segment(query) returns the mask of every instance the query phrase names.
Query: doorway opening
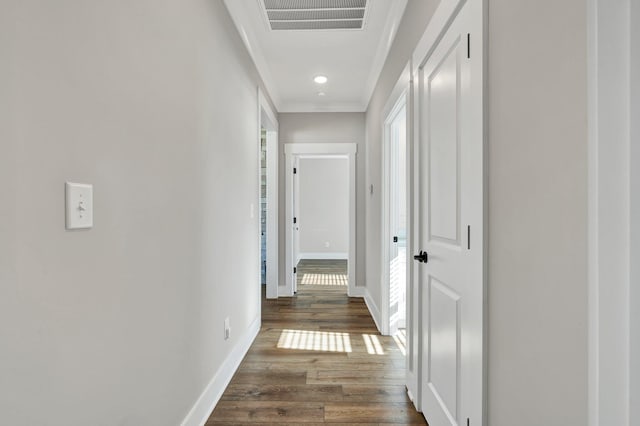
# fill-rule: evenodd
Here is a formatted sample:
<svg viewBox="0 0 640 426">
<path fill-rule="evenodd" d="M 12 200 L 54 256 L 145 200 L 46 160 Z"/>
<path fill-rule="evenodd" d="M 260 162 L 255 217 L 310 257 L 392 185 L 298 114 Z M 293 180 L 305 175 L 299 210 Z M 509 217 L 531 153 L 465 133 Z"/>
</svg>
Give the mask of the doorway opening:
<svg viewBox="0 0 640 426">
<path fill-rule="evenodd" d="M 292 296 L 297 292 L 298 286 L 311 285 L 327 285 L 338 291 L 344 291 L 349 295 L 355 295 L 355 251 L 356 245 L 355 228 L 355 207 L 356 144 L 319 144 L 285 144 L 286 166 L 285 180 L 286 192 L 286 265 L 287 269 L 285 287 L 280 294 L 284 296 Z"/>
<path fill-rule="evenodd" d="M 348 285 L 348 258 L 349 240 L 348 236 L 349 218 L 349 166 L 347 156 L 314 155 L 312 156 L 299 156 L 294 179 L 294 237 L 296 241 L 294 248 L 296 252 L 295 258 L 296 292 L 302 286 L 322 286 L 318 289 L 331 288 L 332 292 L 346 294 Z"/>
<path fill-rule="evenodd" d="M 260 277 L 261 289 L 265 286 L 266 298 L 276 298 L 278 294 L 278 162 L 278 123 L 275 115 L 268 102 L 260 90 L 258 90 L 258 156 L 258 170 L 259 186 L 258 196 L 260 241 Z"/>
<path fill-rule="evenodd" d="M 261 284 L 266 286 L 267 256 L 266 244 L 267 226 L 267 190 L 266 186 L 267 180 L 266 171 L 267 173 L 266 150 L 266 129 L 261 127 L 260 148 L 260 220 L 261 242 L 260 246 L 261 260 Z"/>
<path fill-rule="evenodd" d="M 407 191 L 407 98 L 404 92 L 397 100 L 388 114 L 384 122 L 383 145 L 383 192 L 382 233 L 383 237 L 382 288 L 383 304 L 381 313 L 383 318 L 382 333 L 388 335 L 395 335 L 404 332 L 406 319 L 407 265 L 406 253 L 407 249 L 407 214 L 408 208 Z"/>
</svg>

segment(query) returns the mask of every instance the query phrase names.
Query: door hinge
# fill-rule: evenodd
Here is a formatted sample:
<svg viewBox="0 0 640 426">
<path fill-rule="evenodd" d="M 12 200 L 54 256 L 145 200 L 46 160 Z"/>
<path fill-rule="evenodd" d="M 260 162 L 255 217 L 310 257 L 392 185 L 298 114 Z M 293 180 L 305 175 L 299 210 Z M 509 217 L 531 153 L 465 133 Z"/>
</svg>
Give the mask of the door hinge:
<svg viewBox="0 0 640 426">
<path fill-rule="evenodd" d="M 393 237 L 393 242 L 396 243 L 398 242 L 398 237 L 396 236 Z"/>
<path fill-rule="evenodd" d="M 293 170 L 293 174 L 296 174 L 297 172 L 297 168 L 294 167 Z"/>
<path fill-rule="evenodd" d="M 467 36 L 467 58 L 470 59 L 470 33 L 468 33 Z"/>
<path fill-rule="evenodd" d="M 297 273 L 297 268 L 295 267 L 294 266 L 293 271 L 294 274 Z"/>
<path fill-rule="evenodd" d="M 295 216 L 293 219 L 293 223 L 296 224 L 297 223 L 297 219 Z"/>
</svg>

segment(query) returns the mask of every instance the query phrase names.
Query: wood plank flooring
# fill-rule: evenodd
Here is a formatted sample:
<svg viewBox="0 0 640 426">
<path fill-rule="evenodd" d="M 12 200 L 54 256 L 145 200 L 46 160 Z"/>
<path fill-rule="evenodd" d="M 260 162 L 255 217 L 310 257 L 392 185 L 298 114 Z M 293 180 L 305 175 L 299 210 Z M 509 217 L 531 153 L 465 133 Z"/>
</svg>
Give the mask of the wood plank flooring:
<svg viewBox="0 0 640 426">
<path fill-rule="evenodd" d="M 348 284 L 348 279 L 347 260 L 311 259 L 303 259 L 298 262 L 297 267 L 297 284 L 298 288 L 303 285 L 321 285 L 342 286 L 345 295 Z"/>
<path fill-rule="evenodd" d="M 210 425 L 266 425 L 301 424 L 310 425 L 327 423 L 349 425 L 426 424 L 422 415 L 416 412 L 406 394 L 404 383 L 404 355 L 393 337 L 380 336 L 362 299 L 348 298 L 342 287 L 305 285 L 298 288 L 297 297 L 266 300 L 263 295 L 262 328 L 257 338 L 206 424 Z"/>
</svg>

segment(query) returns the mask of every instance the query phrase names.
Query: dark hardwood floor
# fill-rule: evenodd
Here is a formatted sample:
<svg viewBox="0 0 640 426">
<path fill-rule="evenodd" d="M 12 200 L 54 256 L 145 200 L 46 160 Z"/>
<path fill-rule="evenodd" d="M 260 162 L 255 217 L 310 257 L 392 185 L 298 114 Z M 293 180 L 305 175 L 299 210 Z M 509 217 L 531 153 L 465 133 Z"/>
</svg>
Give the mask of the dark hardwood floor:
<svg viewBox="0 0 640 426">
<path fill-rule="evenodd" d="M 342 286 L 301 285 L 296 297 L 266 300 L 263 294 L 261 331 L 209 419 L 206 425 L 242 425 L 322 424 L 326 423 L 356 425 L 397 424 L 426 424 L 422 415 L 416 412 L 405 393 L 404 378 L 403 336 L 386 337 L 379 334 L 362 299 L 348 298 Z"/>
</svg>

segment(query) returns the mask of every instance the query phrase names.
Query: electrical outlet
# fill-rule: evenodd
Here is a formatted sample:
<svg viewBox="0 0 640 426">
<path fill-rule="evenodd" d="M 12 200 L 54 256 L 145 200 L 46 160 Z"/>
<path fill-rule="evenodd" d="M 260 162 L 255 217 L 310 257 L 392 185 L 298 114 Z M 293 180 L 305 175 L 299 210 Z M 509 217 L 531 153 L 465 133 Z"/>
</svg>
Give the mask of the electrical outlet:
<svg viewBox="0 0 640 426">
<path fill-rule="evenodd" d="M 224 321 L 224 339 L 226 340 L 230 338 L 230 320 L 227 316 Z"/>
</svg>

